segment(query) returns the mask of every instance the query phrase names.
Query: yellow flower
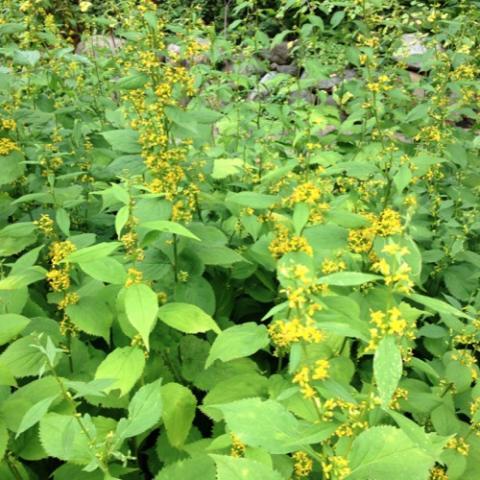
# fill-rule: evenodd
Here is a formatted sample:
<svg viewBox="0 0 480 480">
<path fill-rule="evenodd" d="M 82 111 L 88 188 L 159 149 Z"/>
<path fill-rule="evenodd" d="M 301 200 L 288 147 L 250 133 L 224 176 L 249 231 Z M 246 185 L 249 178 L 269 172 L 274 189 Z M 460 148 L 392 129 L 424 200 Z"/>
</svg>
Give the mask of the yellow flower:
<svg viewBox="0 0 480 480">
<path fill-rule="evenodd" d="M 76 247 L 71 241 L 68 240 L 61 242 L 58 241 L 51 244 L 49 253 L 51 260 L 52 265 L 57 265 L 67 258 L 69 254 L 70 254 L 76 250 Z"/>
<path fill-rule="evenodd" d="M 42 214 L 39 219 L 40 220 L 35 221 L 34 223 L 41 232 L 46 236 L 50 236 L 53 232 L 54 222 L 48 214 Z"/>
<path fill-rule="evenodd" d="M 329 377 L 329 373 L 330 365 L 329 361 L 325 359 L 320 359 L 315 362 L 315 366 L 312 378 L 315 380 L 324 380 Z"/>
<path fill-rule="evenodd" d="M 245 453 L 246 445 L 233 433 L 231 433 L 232 444 L 230 454 L 230 456 L 238 458 L 243 457 Z"/>
<path fill-rule="evenodd" d="M 7 155 L 11 153 L 13 151 L 19 150 L 19 148 L 15 142 L 8 138 L 0 138 L 0 155 Z"/>
<path fill-rule="evenodd" d="M 311 458 L 306 453 L 302 451 L 298 451 L 293 454 L 292 457 L 294 461 L 294 467 L 295 477 L 300 478 L 307 477 L 311 472 L 313 468 L 313 462 Z"/>
<path fill-rule="evenodd" d="M 92 3 L 88 1 L 81 1 L 79 4 L 80 11 L 84 13 L 88 11 L 92 5 Z"/>
</svg>

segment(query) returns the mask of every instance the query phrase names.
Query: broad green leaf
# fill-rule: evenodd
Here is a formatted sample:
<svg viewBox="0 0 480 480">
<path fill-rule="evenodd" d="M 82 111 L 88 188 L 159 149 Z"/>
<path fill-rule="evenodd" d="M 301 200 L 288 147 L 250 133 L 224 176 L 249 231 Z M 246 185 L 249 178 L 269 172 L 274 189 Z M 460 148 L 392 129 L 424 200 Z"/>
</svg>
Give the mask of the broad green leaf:
<svg viewBox="0 0 480 480">
<path fill-rule="evenodd" d="M 51 405 L 58 395 L 48 397 L 38 402 L 29 409 L 25 414 L 21 422 L 16 434 L 16 439 L 22 433 L 33 426 L 38 423 L 41 419 L 48 411 Z"/>
<path fill-rule="evenodd" d="M 157 319 L 158 307 L 158 298 L 154 291 L 148 286 L 144 284 L 134 284 L 126 289 L 124 301 L 125 303 L 125 310 L 127 318 L 130 323 L 140 334 L 148 351 L 149 348 L 149 336 L 155 325 Z"/>
<path fill-rule="evenodd" d="M 124 285 L 127 275 L 124 267 L 117 259 L 110 257 L 105 257 L 100 259 L 84 262 L 82 261 L 78 263 L 79 267 L 88 275 L 97 280 L 105 283 L 109 283 L 117 285 Z"/>
<path fill-rule="evenodd" d="M 84 263 L 98 260 L 102 258 L 107 257 L 122 245 L 120 242 L 104 242 L 95 245 L 83 248 L 73 252 L 66 258 L 65 262 L 76 263 Z"/>
<path fill-rule="evenodd" d="M 211 177 L 217 180 L 223 179 L 229 176 L 234 175 L 241 173 L 244 163 L 243 159 L 239 158 L 229 158 L 227 159 L 215 159 L 213 165 L 213 169 Z"/>
<path fill-rule="evenodd" d="M 452 306 L 444 301 L 437 299 L 418 294 L 410 294 L 409 298 L 441 314 L 450 314 L 459 317 L 463 318 L 472 319 L 472 317 L 466 314 Z"/>
<path fill-rule="evenodd" d="M 211 456 L 215 461 L 217 469 L 217 480 L 282 480 L 283 478 L 280 474 L 264 464 L 257 461 L 245 458 L 238 458 L 222 455 L 212 455 Z"/>
<path fill-rule="evenodd" d="M 39 51 L 35 50 L 15 50 L 13 57 L 14 63 L 18 65 L 24 65 L 33 66 L 40 60 L 41 56 Z"/>
<path fill-rule="evenodd" d="M 195 247 L 195 253 L 202 261 L 206 265 L 230 265 L 237 262 L 246 262 L 247 260 L 241 255 L 234 250 L 222 245 L 213 245 L 201 244 Z"/>
<path fill-rule="evenodd" d="M 63 415 L 56 413 L 50 412 L 43 417 L 40 421 L 40 442 L 48 455 L 66 461 L 70 461 L 77 464 L 86 465 L 92 461 L 94 457 L 93 451 L 89 448 L 89 441 L 85 434 L 81 429 L 77 419 L 71 415 Z"/>
<path fill-rule="evenodd" d="M 263 401 L 259 398 L 250 398 L 230 403 L 210 406 L 221 411 L 229 430 L 235 433 L 241 441 L 250 446 L 263 448 L 273 454 L 283 454 L 297 451 L 310 444 L 318 443 L 328 438 L 337 428 L 337 424 L 333 422 L 314 425 L 299 420 L 280 403 L 273 400 Z"/>
<path fill-rule="evenodd" d="M 7 447 L 9 438 L 8 431 L 3 421 L 0 421 L 0 463 L 2 463 Z"/>
<path fill-rule="evenodd" d="M 31 320 L 24 316 L 16 314 L 0 314 L 0 345 L 3 345 L 7 343 L 23 331 L 28 324 L 29 324 Z"/>
<path fill-rule="evenodd" d="M 213 318 L 198 307 L 194 305 L 183 303 L 168 303 L 158 309 L 158 315 L 161 321 L 162 321 L 169 326 L 185 333 L 189 333 L 193 334 L 198 333 L 202 333 L 211 330 L 217 333 L 220 333 L 220 329 Z"/>
<path fill-rule="evenodd" d="M 399 429 L 391 426 L 377 426 L 369 429 L 361 433 L 353 442 L 348 460 L 352 472 L 346 479 L 351 480 L 383 480 L 387 479 L 396 480 L 428 480 L 429 472 L 435 462 L 435 458 L 430 456 L 412 442 L 408 436 Z"/>
<path fill-rule="evenodd" d="M 264 209 L 269 208 L 279 201 L 279 197 L 274 195 L 263 194 L 255 192 L 249 192 L 248 191 L 235 193 L 231 192 L 226 196 L 225 201 L 231 203 L 238 205 L 242 207 L 250 207 L 258 209 Z"/>
<path fill-rule="evenodd" d="M 37 266 L 33 266 L 22 271 L 18 273 L 10 275 L 5 278 L 0 280 L 0 290 L 16 290 L 27 286 L 38 281 L 45 279 L 46 270 L 41 267 Z"/>
<path fill-rule="evenodd" d="M 141 73 L 137 73 L 120 79 L 115 83 L 115 89 L 122 90 L 126 90 L 137 89 L 142 87 L 146 84 L 148 80 L 148 75 Z"/>
<path fill-rule="evenodd" d="M 334 286 L 355 286 L 374 281 L 381 279 L 382 277 L 378 275 L 362 273 L 358 272 L 348 272 L 339 272 L 324 276 L 317 279 L 317 284 L 322 284 Z"/>
<path fill-rule="evenodd" d="M 128 418 L 121 419 L 117 427 L 117 434 L 121 440 L 136 436 L 146 431 L 154 426 L 158 423 L 162 414 L 163 405 L 162 394 L 161 379 L 142 387 L 136 392 L 129 404 L 128 411 Z M 167 400 L 170 401 L 169 397 Z"/>
<path fill-rule="evenodd" d="M 205 278 L 198 276 L 192 276 L 185 282 L 180 282 L 175 285 L 174 296 L 173 300 L 176 302 L 193 304 L 204 310 L 207 314 L 212 315 L 215 313 L 216 307 L 216 300 L 215 293 L 210 283 Z"/>
<path fill-rule="evenodd" d="M 217 480 L 215 466 L 213 461 L 209 456 L 202 455 L 179 462 L 168 465 L 161 470 L 155 478 L 155 480 Z"/>
<path fill-rule="evenodd" d="M 100 364 L 97 369 L 95 376 L 96 379 L 112 379 L 117 381 L 104 391 L 119 389 L 122 396 L 129 392 L 142 375 L 145 364 L 145 357 L 141 349 L 137 347 L 124 347 L 113 350 Z"/>
<path fill-rule="evenodd" d="M 388 406 L 397 387 L 402 374 L 402 360 L 400 351 L 393 336 L 387 336 L 380 341 L 375 351 L 373 364 L 374 374 L 383 406 Z"/>
<path fill-rule="evenodd" d="M 267 330 L 263 325 L 258 325 L 252 322 L 234 326 L 223 331 L 219 334 L 212 345 L 204 368 L 208 368 L 214 361 L 218 359 L 224 362 L 234 359 L 249 356 L 268 345 L 269 341 Z"/>
<path fill-rule="evenodd" d="M 177 383 L 168 383 L 161 388 L 164 401 L 164 405 L 163 420 L 169 442 L 172 446 L 178 448 L 182 447 L 189 434 L 195 414 L 197 402 L 196 398 L 188 388 Z"/>
<path fill-rule="evenodd" d="M 0 185 L 4 185 L 9 184 L 13 182 L 23 174 L 25 168 L 23 163 L 24 159 L 23 155 L 18 151 L 14 151 L 7 155 L 0 155 Z"/>
<path fill-rule="evenodd" d="M 141 147 L 138 142 L 139 136 L 138 132 L 131 129 L 123 129 L 119 130 L 113 130 L 100 133 L 105 139 L 112 147 L 113 149 L 121 152 L 135 154 L 141 152 Z"/>
<path fill-rule="evenodd" d="M 143 223 L 139 226 L 146 228 L 150 230 L 163 232 L 175 234 L 196 240 L 200 240 L 199 238 L 182 225 L 174 222 L 163 220 L 156 220 Z"/>
<path fill-rule="evenodd" d="M 110 338 L 110 329 L 113 319 L 113 315 L 107 304 L 103 301 L 96 297 L 90 297 L 86 296 L 81 298 L 77 304 L 69 305 L 66 310 L 66 312 L 76 327 L 85 332 L 91 335 L 103 337 L 109 344 Z"/>
<path fill-rule="evenodd" d="M 34 345 L 38 343 L 33 335 L 29 335 L 13 342 L 7 348 L 0 356 L 0 363 L 7 367 L 15 377 L 19 378 L 38 374 L 45 361 L 44 354 L 39 351 Z"/>
</svg>

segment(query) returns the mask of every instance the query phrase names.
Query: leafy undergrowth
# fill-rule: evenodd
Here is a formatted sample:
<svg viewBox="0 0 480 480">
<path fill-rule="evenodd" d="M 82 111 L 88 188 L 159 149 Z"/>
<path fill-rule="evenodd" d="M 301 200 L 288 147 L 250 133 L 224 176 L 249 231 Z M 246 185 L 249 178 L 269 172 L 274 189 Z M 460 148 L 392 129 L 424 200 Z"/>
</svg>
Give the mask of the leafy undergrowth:
<svg viewBox="0 0 480 480">
<path fill-rule="evenodd" d="M 476 1 L 412 2 L 365 0 L 346 1 L 210 2 L 88 2 L 0 0 L 0 432 L 0 479 L 300 480 L 472 480 L 480 478 L 480 391 L 478 386 L 480 245 L 478 99 L 480 9 Z"/>
</svg>

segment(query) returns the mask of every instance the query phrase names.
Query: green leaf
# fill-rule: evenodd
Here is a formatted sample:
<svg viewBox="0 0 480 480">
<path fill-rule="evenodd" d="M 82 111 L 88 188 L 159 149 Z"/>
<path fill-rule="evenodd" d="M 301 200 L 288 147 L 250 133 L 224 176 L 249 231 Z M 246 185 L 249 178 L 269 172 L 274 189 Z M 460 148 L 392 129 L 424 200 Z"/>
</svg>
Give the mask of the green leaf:
<svg viewBox="0 0 480 480">
<path fill-rule="evenodd" d="M 3 345 L 7 343 L 23 331 L 28 324 L 30 323 L 30 319 L 24 316 L 16 314 L 0 314 L 0 345 Z"/>
<path fill-rule="evenodd" d="M 375 352 L 374 357 L 373 366 L 375 379 L 377 384 L 381 400 L 384 407 L 388 405 L 397 387 L 402 374 L 402 360 L 400 351 L 393 336 L 387 336 L 380 341 Z"/>
<path fill-rule="evenodd" d="M 115 84 L 115 89 L 122 90 L 128 90 L 137 89 L 143 87 L 148 81 L 148 76 L 142 73 L 138 73 L 119 79 Z"/>
<path fill-rule="evenodd" d="M 201 240 L 191 232 L 185 227 L 177 223 L 169 221 L 163 220 L 156 220 L 143 223 L 139 226 L 146 228 L 150 230 L 163 232 L 175 234 L 196 240 Z"/>
<path fill-rule="evenodd" d="M 6 185 L 12 183 L 24 173 L 25 166 L 24 165 L 24 158 L 22 154 L 18 151 L 14 151 L 7 155 L 0 155 L 0 185 Z"/>
<path fill-rule="evenodd" d="M 119 348 L 108 354 L 106 358 L 101 362 L 97 369 L 95 376 L 96 379 L 112 379 L 117 381 L 113 384 L 104 391 L 110 391 L 115 389 L 119 389 L 122 396 L 129 392 L 142 375 L 145 364 L 145 357 L 141 349 L 137 347 L 125 347 Z"/>
<path fill-rule="evenodd" d="M 462 318 L 472 319 L 472 317 L 464 313 L 447 303 L 439 299 L 433 298 L 418 294 L 410 294 L 409 298 L 441 314 L 450 314 Z"/>
<path fill-rule="evenodd" d="M 273 400 L 263 401 L 259 398 L 251 398 L 226 404 L 214 405 L 210 407 L 220 410 L 230 431 L 234 432 L 242 442 L 252 447 L 260 447 L 273 454 L 283 454 L 300 450 L 307 445 L 321 442 L 329 437 L 337 429 L 337 424 L 333 422 L 313 425 L 296 419 L 282 404 Z"/>
<path fill-rule="evenodd" d="M 38 402 L 29 409 L 25 414 L 21 421 L 16 434 L 16 439 L 22 433 L 30 428 L 39 422 L 43 416 L 47 413 L 51 405 L 58 395 L 48 397 Z"/>
<path fill-rule="evenodd" d="M 234 359 L 249 356 L 268 345 L 269 339 L 266 327 L 252 322 L 234 326 L 223 331 L 218 335 L 213 344 L 204 368 L 208 368 L 214 361 L 218 359 L 224 362 Z"/>
<path fill-rule="evenodd" d="M 122 245 L 120 242 L 104 242 L 98 244 L 80 249 L 71 253 L 65 260 L 65 262 L 74 263 L 84 263 L 98 260 L 107 257 Z"/>
<path fill-rule="evenodd" d="M 162 395 L 164 399 L 164 404 L 163 421 L 165 426 L 168 439 L 171 445 L 177 448 L 181 448 L 186 440 L 191 429 L 193 420 L 195 416 L 197 402 L 196 398 L 188 388 L 177 383 L 170 383 L 162 386 Z"/>
<path fill-rule="evenodd" d="M 171 464 L 163 468 L 155 478 L 155 480 L 217 480 L 214 462 L 212 459 L 206 456 L 197 456 L 197 457 Z"/>
<path fill-rule="evenodd" d="M 382 277 L 378 275 L 362 273 L 358 272 L 348 272 L 339 272 L 328 275 L 318 278 L 317 283 L 320 284 L 324 284 L 334 286 L 355 286 L 374 281 L 381 279 Z"/>
<path fill-rule="evenodd" d="M 107 304 L 103 301 L 95 297 L 82 297 L 78 303 L 67 307 L 66 312 L 76 327 L 85 332 L 91 335 L 103 337 L 109 344 L 110 338 L 110 329 L 113 319 L 113 315 Z"/>
<path fill-rule="evenodd" d="M 125 310 L 127 318 L 130 323 L 138 332 L 141 336 L 147 349 L 149 349 L 149 336 L 155 325 L 157 319 L 158 307 L 158 298 L 154 291 L 148 286 L 144 284 L 134 284 L 126 289 L 124 300 L 125 304 Z"/>
<path fill-rule="evenodd" d="M 4 457 L 7 447 L 9 438 L 8 431 L 3 421 L 0 420 L 0 463 L 1 463 Z"/>
<path fill-rule="evenodd" d="M 436 460 L 427 454 L 413 443 L 407 435 L 397 428 L 389 426 L 377 426 L 363 432 L 354 440 L 349 457 L 349 465 L 352 471 L 347 480 L 383 480 L 387 479 L 396 480 L 428 480 L 429 472 Z"/>
<path fill-rule="evenodd" d="M 217 480 L 282 480 L 283 478 L 280 474 L 264 464 L 257 461 L 245 458 L 238 458 L 222 455 L 212 455 L 211 456 L 215 461 L 217 469 Z"/>
<path fill-rule="evenodd" d="M 232 175 L 236 175 L 242 172 L 244 161 L 240 158 L 230 158 L 226 159 L 215 159 L 213 165 L 213 170 L 211 176 L 213 179 L 220 180 Z"/>
<path fill-rule="evenodd" d="M 46 270 L 41 267 L 37 266 L 33 266 L 22 271 L 18 273 L 12 274 L 5 278 L 0 281 L 0 290 L 16 290 L 27 286 L 38 281 L 45 280 Z"/>
<path fill-rule="evenodd" d="M 33 346 L 37 343 L 33 335 L 29 335 L 13 342 L 7 348 L 0 356 L 0 363 L 7 367 L 15 377 L 23 377 L 37 374 L 45 361 L 44 355 L 39 350 Z"/>
<path fill-rule="evenodd" d="M 228 203 L 233 203 L 239 206 L 244 207 L 251 207 L 257 209 L 264 209 L 269 208 L 279 201 L 279 197 L 275 195 L 271 195 L 245 191 L 236 193 L 231 192 L 226 195 L 225 202 Z"/>
<path fill-rule="evenodd" d="M 124 267 L 117 259 L 110 257 L 105 257 L 100 259 L 84 262 L 82 261 L 78 263 L 79 267 L 88 275 L 96 280 L 106 283 L 109 283 L 117 285 L 124 285 L 127 275 Z"/>
<path fill-rule="evenodd" d="M 94 458 L 92 452 L 89 447 L 88 439 L 85 434 L 81 429 L 77 420 L 74 416 L 61 415 L 61 414 L 50 412 L 43 417 L 40 421 L 40 441 L 44 449 L 48 455 L 65 461 L 70 461 L 77 464 L 86 465 Z"/>
<path fill-rule="evenodd" d="M 123 129 L 119 130 L 113 130 L 100 133 L 105 139 L 113 148 L 115 150 L 126 153 L 136 154 L 141 152 L 141 147 L 138 141 L 139 139 L 139 133 L 131 129 Z"/>
<path fill-rule="evenodd" d="M 60 229 L 66 236 L 70 236 L 70 217 L 66 210 L 62 208 L 58 208 L 56 212 L 56 217 L 55 219 L 57 224 Z"/>
<path fill-rule="evenodd" d="M 169 303 L 162 306 L 158 311 L 158 315 L 161 321 L 162 321 L 169 326 L 185 333 L 189 333 L 193 334 L 198 333 L 202 333 L 211 330 L 217 333 L 220 333 L 220 329 L 212 317 L 204 312 L 202 309 L 194 305 L 183 303 Z"/>
<path fill-rule="evenodd" d="M 225 246 L 219 245 L 213 245 L 201 244 L 195 247 L 195 252 L 205 265 L 230 265 L 234 263 L 247 261 L 244 257 L 235 251 Z"/>
<path fill-rule="evenodd" d="M 13 59 L 14 63 L 18 65 L 23 65 L 34 66 L 40 59 L 40 52 L 35 50 L 34 51 L 28 50 L 17 50 L 14 52 Z"/>
<path fill-rule="evenodd" d="M 128 411 L 128 418 L 121 419 L 117 427 L 117 434 L 121 440 L 139 435 L 153 427 L 158 423 L 161 417 L 163 408 L 161 379 L 156 381 L 140 388 L 135 394 L 129 404 Z"/>
</svg>

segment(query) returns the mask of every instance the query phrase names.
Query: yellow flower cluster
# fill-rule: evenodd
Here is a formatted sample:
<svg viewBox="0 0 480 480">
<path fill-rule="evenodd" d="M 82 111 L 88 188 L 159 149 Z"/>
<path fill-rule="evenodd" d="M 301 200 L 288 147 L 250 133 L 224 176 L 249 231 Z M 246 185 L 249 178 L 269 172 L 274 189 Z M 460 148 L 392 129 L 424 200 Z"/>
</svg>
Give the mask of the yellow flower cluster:
<svg viewBox="0 0 480 480">
<path fill-rule="evenodd" d="M 39 219 L 40 220 L 35 221 L 34 223 L 37 227 L 44 235 L 48 237 L 52 235 L 54 231 L 54 222 L 52 218 L 47 214 L 42 214 Z"/>
<path fill-rule="evenodd" d="M 70 286 L 70 279 L 69 275 L 68 270 L 64 269 L 57 269 L 53 268 L 53 269 L 47 272 L 46 277 L 51 289 L 56 292 L 67 290 Z"/>
<path fill-rule="evenodd" d="M 375 236 L 385 237 L 401 233 L 403 229 L 400 214 L 392 209 L 388 208 L 383 210 L 378 217 L 371 213 L 364 214 L 363 216 L 370 221 L 370 225 L 366 227 L 350 230 L 348 235 L 349 249 L 355 253 L 366 253 L 371 250 Z"/>
<path fill-rule="evenodd" d="M 292 382 L 298 384 L 301 392 L 304 398 L 313 398 L 316 394 L 315 390 L 312 388 L 311 383 L 312 380 L 317 380 L 319 381 L 327 379 L 329 376 L 329 372 L 330 364 L 328 360 L 324 359 L 320 359 L 315 362 L 313 369 L 312 369 L 307 366 L 302 367 L 295 375 Z"/>
<path fill-rule="evenodd" d="M 313 468 L 313 462 L 306 452 L 300 451 L 296 451 L 298 452 L 293 453 L 292 458 L 294 461 L 294 469 L 295 477 L 299 479 L 306 477 L 310 474 Z"/>
<path fill-rule="evenodd" d="M 127 274 L 127 278 L 125 282 L 125 287 L 127 288 L 135 284 L 139 284 L 142 283 L 143 277 L 143 276 L 142 272 L 132 267 L 133 268 L 129 268 Z"/>
<path fill-rule="evenodd" d="M 60 264 L 64 260 L 72 253 L 76 250 L 76 247 L 71 241 L 68 240 L 64 241 L 59 241 L 53 242 L 50 247 L 49 254 L 51 261 L 52 265 L 56 266 Z"/>
<path fill-rule="evenodd" d="M 386 92 L 392 89 L 391 80 L 387 75 L 380 75 L 377 80 L 378 81 L 372 82 L 368 82 L 367 85 L 367 89 L 372 92 L 375 93 Z"/>
<path fill-rule="evenodd" d="M 448 475 L 443 467 L 437 466 L 435 466 L 430 472 L 430 480 L 447 480 L 449 479 Z"/>
<path fill-rule="evenodd" d="M 313 256 L 313 250 L 306 239 L 302 236 L 291 234 L 287 227 L 279 223 L 276 227 L 277 233 L 275 238 L 271 242 L 268 248 L 273 257 L 277 258 L 277 259 L 290 252 L 303 252 Z"/>
<path fill-rule="evenodd" d="M 370 335 L 370 341 L 366 348 L 366 352 L 374 352 L 381 339 L 388 335 L 393 335 L 399 337 L 404 337 L 412 341 L 415 337 L 415 324 L 409 324 L 405 318 L 403 318 L 400 309 L 396 307 L 393 307 L 388 310 L 387 314 L 381 311 L 370 311 L 370 320 L 374 327 L 369 329 Z"/>
<path fill-rule="evenodd" d="M 18 146 L 15 142 L 8 138 L 4 137 L 5 138 L 0 138 L 0 155 L 4 156 L 10 154 L 11 152 L 19 150 Z"/>
<path fill-rule="evenodd" d="M 1 128 L 5 130 L 15 130 L 17 125 L 15 120 L 13 119 L 2 119 L 0 122 Z"/>
<path fill-rule="evenodd" d="M 327 258 L 323 260 L 321 268 L 323 274 L 327 275 L 328 274 L 334 273 L 345 270 L 347 268 L 346 263 L 342 260 L 331 260 Z"/>
<path fill-rule="evenodd" d="M 243 457 L 245 453 L 246 446 L 238 437 L 238 436 L 233 433 L 231 433 L 231 445 L 230 456 L 237 458 Z"/>
<path fill-rule="evenodd" d="M 460 364 L 469 368 L 472 380 L 477 380 L 479 376 L 478 371 L 477 360 L 470 350 L 464 349 L 457 349 L 451 356 L 452 360 L 457 360 Z"/>
<path fill-rule="evenodd" d="M 57 304 L 57 308 L 60 310 L 66 310 L 66 309 L 69 305 L 73 305 L 77 303 L 80 299 L 78 293 L 74 292 L 70 292 L 65 294 L 63 299 Z"/>
<path fill-rule="evenodd" d="M 123 244 L 127 255 L 133 258 L 134 260 L 139 261 L 143 260 L 144 256 L 144 250 L 138 246 L 138 236 L 136 232 L 131 230 L 121 236 L 120 240 Z M 133 226 L 134 222 L 130 221 L 127 225 L 131 227 Z"/>
<path fill-rule="evenodd" d="M 469 452 L 470 446 L 465 440 L 465 439 L 456 435 L 447 441 L 446 448 L 454 450 L 460 454 L 464 456 L 468 456 Z"/>
<path fill-rule="evenodd" d="M 286 201 L 289 205 L 293 205 L 304 202 L 310 205 L 315 205 L 321 197 L 321 191 L 319 187 L 310 181 L 301 184 L 295 187 L 291 195 L 287 197 Z"/>
<path fill-rule="evenodd" d="M 339 456 L 332 456 L 325 460 L 326 461 L 321 462 L 323 474 L 325 480 L 344 480 L 350 475 L 351 471 L 348 461 L 345 457 Z"/>
<path fill-rule="evenodd" d="M 276 320 L 269 325 L 268 330 L 271 339 L 277 349 L 288 349 L 293 344 L 302 341 L 308 343 L 321 343 L 325 338 L 325 334 L 315 326 L 314 322 L 312 321 L 305 325 L 301 322 L 299 318 L 294 318 L 290 320 Z"/>
</svg>

